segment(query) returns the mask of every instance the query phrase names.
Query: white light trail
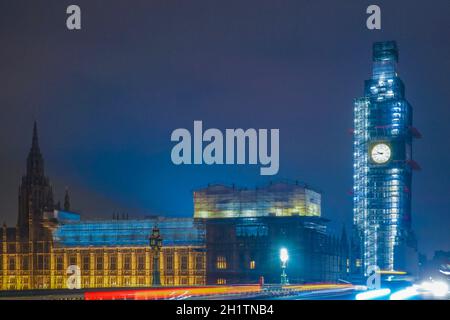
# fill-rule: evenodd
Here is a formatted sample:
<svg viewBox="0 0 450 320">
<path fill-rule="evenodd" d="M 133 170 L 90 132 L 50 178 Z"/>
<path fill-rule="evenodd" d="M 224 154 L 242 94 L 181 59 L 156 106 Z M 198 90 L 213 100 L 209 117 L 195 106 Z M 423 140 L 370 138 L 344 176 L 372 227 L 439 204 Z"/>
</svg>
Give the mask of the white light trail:
<svg viewBox="0 0 450 320">
<path fill-rule="evenodd" d="M 369 300 L 373 299 L 378 298 L 389 295 L 391 292 L 391 290 L 387 288 L 385 289 L 370 290 L 362 293 L 357 294 L 355 298 L 357 299 L 355 300 Z"/>
</svg>

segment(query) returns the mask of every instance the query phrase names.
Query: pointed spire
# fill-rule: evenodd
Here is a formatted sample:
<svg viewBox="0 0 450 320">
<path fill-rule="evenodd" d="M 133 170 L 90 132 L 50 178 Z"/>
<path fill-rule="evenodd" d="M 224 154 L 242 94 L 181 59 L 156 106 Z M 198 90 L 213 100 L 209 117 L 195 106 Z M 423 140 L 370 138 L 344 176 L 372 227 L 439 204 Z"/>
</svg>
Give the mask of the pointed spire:
<svg viewBox="0 0 450 320">
<path fill-rule="evenodd" d="M 37 123 L 38 122 L 34 121 L 33 132 L 32 145 L 31 149 L 31 153 L 36 152 L 34 153 L 39 153 L 40 151 L 39 147 L 38 134 L 37 127 Z"/>
<path fill-rule="evenodd" d="M 69 191 L 67 187 L 66 188 L 65 192 L 64 205 L 64 210 L 66 211 L 70 211 L 70 200 Z"/>
<path fill-rule="evenodd" d="M 37 121 L 34 122 L 33 131 L 32 144 L 27 160 L 27 176 L 44 176 L 44 167 L 43 158 L 40 151 L 38 138 Z"/>
</svg>

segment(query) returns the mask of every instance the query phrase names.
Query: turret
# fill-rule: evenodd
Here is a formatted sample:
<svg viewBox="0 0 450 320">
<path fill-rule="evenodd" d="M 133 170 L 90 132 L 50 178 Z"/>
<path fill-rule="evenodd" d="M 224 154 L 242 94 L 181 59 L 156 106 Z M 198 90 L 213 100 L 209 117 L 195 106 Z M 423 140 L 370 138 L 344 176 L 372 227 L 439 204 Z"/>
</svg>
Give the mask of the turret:
<svg viewBox="0 0 450 320">
<path fill-rule="evenodd" d="M 69 191 L 67 187 L 66 188 L 65 192 L 64 205 L 64 210 L 66 211 L 70 211 L 70 200 Z"/>
</svg>

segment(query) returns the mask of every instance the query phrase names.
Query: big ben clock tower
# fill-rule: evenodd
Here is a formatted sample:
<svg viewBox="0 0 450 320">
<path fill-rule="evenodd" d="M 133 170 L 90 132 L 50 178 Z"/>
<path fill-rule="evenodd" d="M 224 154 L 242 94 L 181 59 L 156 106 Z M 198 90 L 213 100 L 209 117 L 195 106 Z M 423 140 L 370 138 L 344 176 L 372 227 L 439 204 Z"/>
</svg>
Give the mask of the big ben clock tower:
<svg viewBox="0 0 450 320">
<path fill-rule="evenodd" d="M 412 171 L 419 168 L 412 158 L 412 138 L 421 136 L 412 126 L 412 108 L 405 98 L 405 86 L 397 73 L 398 51 L 395 41 L 378 42 L 373 45 L 373 68 L 371 80 L 365 80 L 364 96 L 354 101 L 354 127 L 353 154 L 354 164 L 353 206 L 354 224 L 359 238 L 364 272 L 370 267 L 377 267 L 382 270 L 397 271 L 408 269 L 408 251 L 415 250 L 415 240 L 411 228 L 411 189 Z"/>
</svg>

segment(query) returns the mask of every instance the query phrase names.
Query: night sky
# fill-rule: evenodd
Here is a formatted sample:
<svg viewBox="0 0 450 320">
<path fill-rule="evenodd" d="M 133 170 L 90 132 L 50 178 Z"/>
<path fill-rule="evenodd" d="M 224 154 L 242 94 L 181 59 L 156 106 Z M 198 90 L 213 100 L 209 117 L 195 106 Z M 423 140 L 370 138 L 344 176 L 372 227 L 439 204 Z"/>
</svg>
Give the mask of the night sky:
<svg viewBox="0 0 450 320">
<path fill-rule="evenodd" d="M 338 234 L 343 224 L 350 226 L 352 217 L 352 137 L 349 133 L 352 123 L 353 99 L 362 95 L 364 80 L 370 78 L 372 42 L 383 40 L 397 40 L 400 52 L 399 73 L 406 86 L 406 95 L 414 110 L 414 124 L 424 136 L 414 144 L 414 158 L 423 168 L 413 176 L 413 227 L 418 236 L 420 250 L 430 255 L 437 249 L 450 250 L 450 124 L 450 0 L 416 1 L 307 0 L 277 1 L 257 0 L 197 1 L 146 0 L 120 1 L 56 1 L 2 0 L 0 6 L 0 218 L 13 226 L 17 216 L 17 193 L 20 179 L 25 170 L 25 159 L 30 147 L 33 121 L 38 120 L 41 150 L 45 158 L 46 172 L 54 185 L 56 198 L 62 200 L 65 186 L 70 188 L 73 208 L 87 217 L 111 218 L 113 213 L 126 212 L 132 217 L 153 214 L 173 216 L 193 216 L 192 190 L 213 182 L 233 183 L 249 187 L 283 178 L 303 181 L 323 191 L 323 216 L 332 219 L 331 229 Z M 259 166 L 174 166 L 170 158 L 171 147 L 170 134 L 175 128 L 186 128 L 193 131 L 193 120 L 202 120 L 204 128 L 280 128 L 280 172 L 273 177 L 259 176 Z M 66 27 L 66 6 L 77 3 L 82 9 L 82 31 L 68 31 Z M 382 31 L 369 31 L 365 25 L 367 6 L 376 3 L 382 8 Z"/>
</svg>

